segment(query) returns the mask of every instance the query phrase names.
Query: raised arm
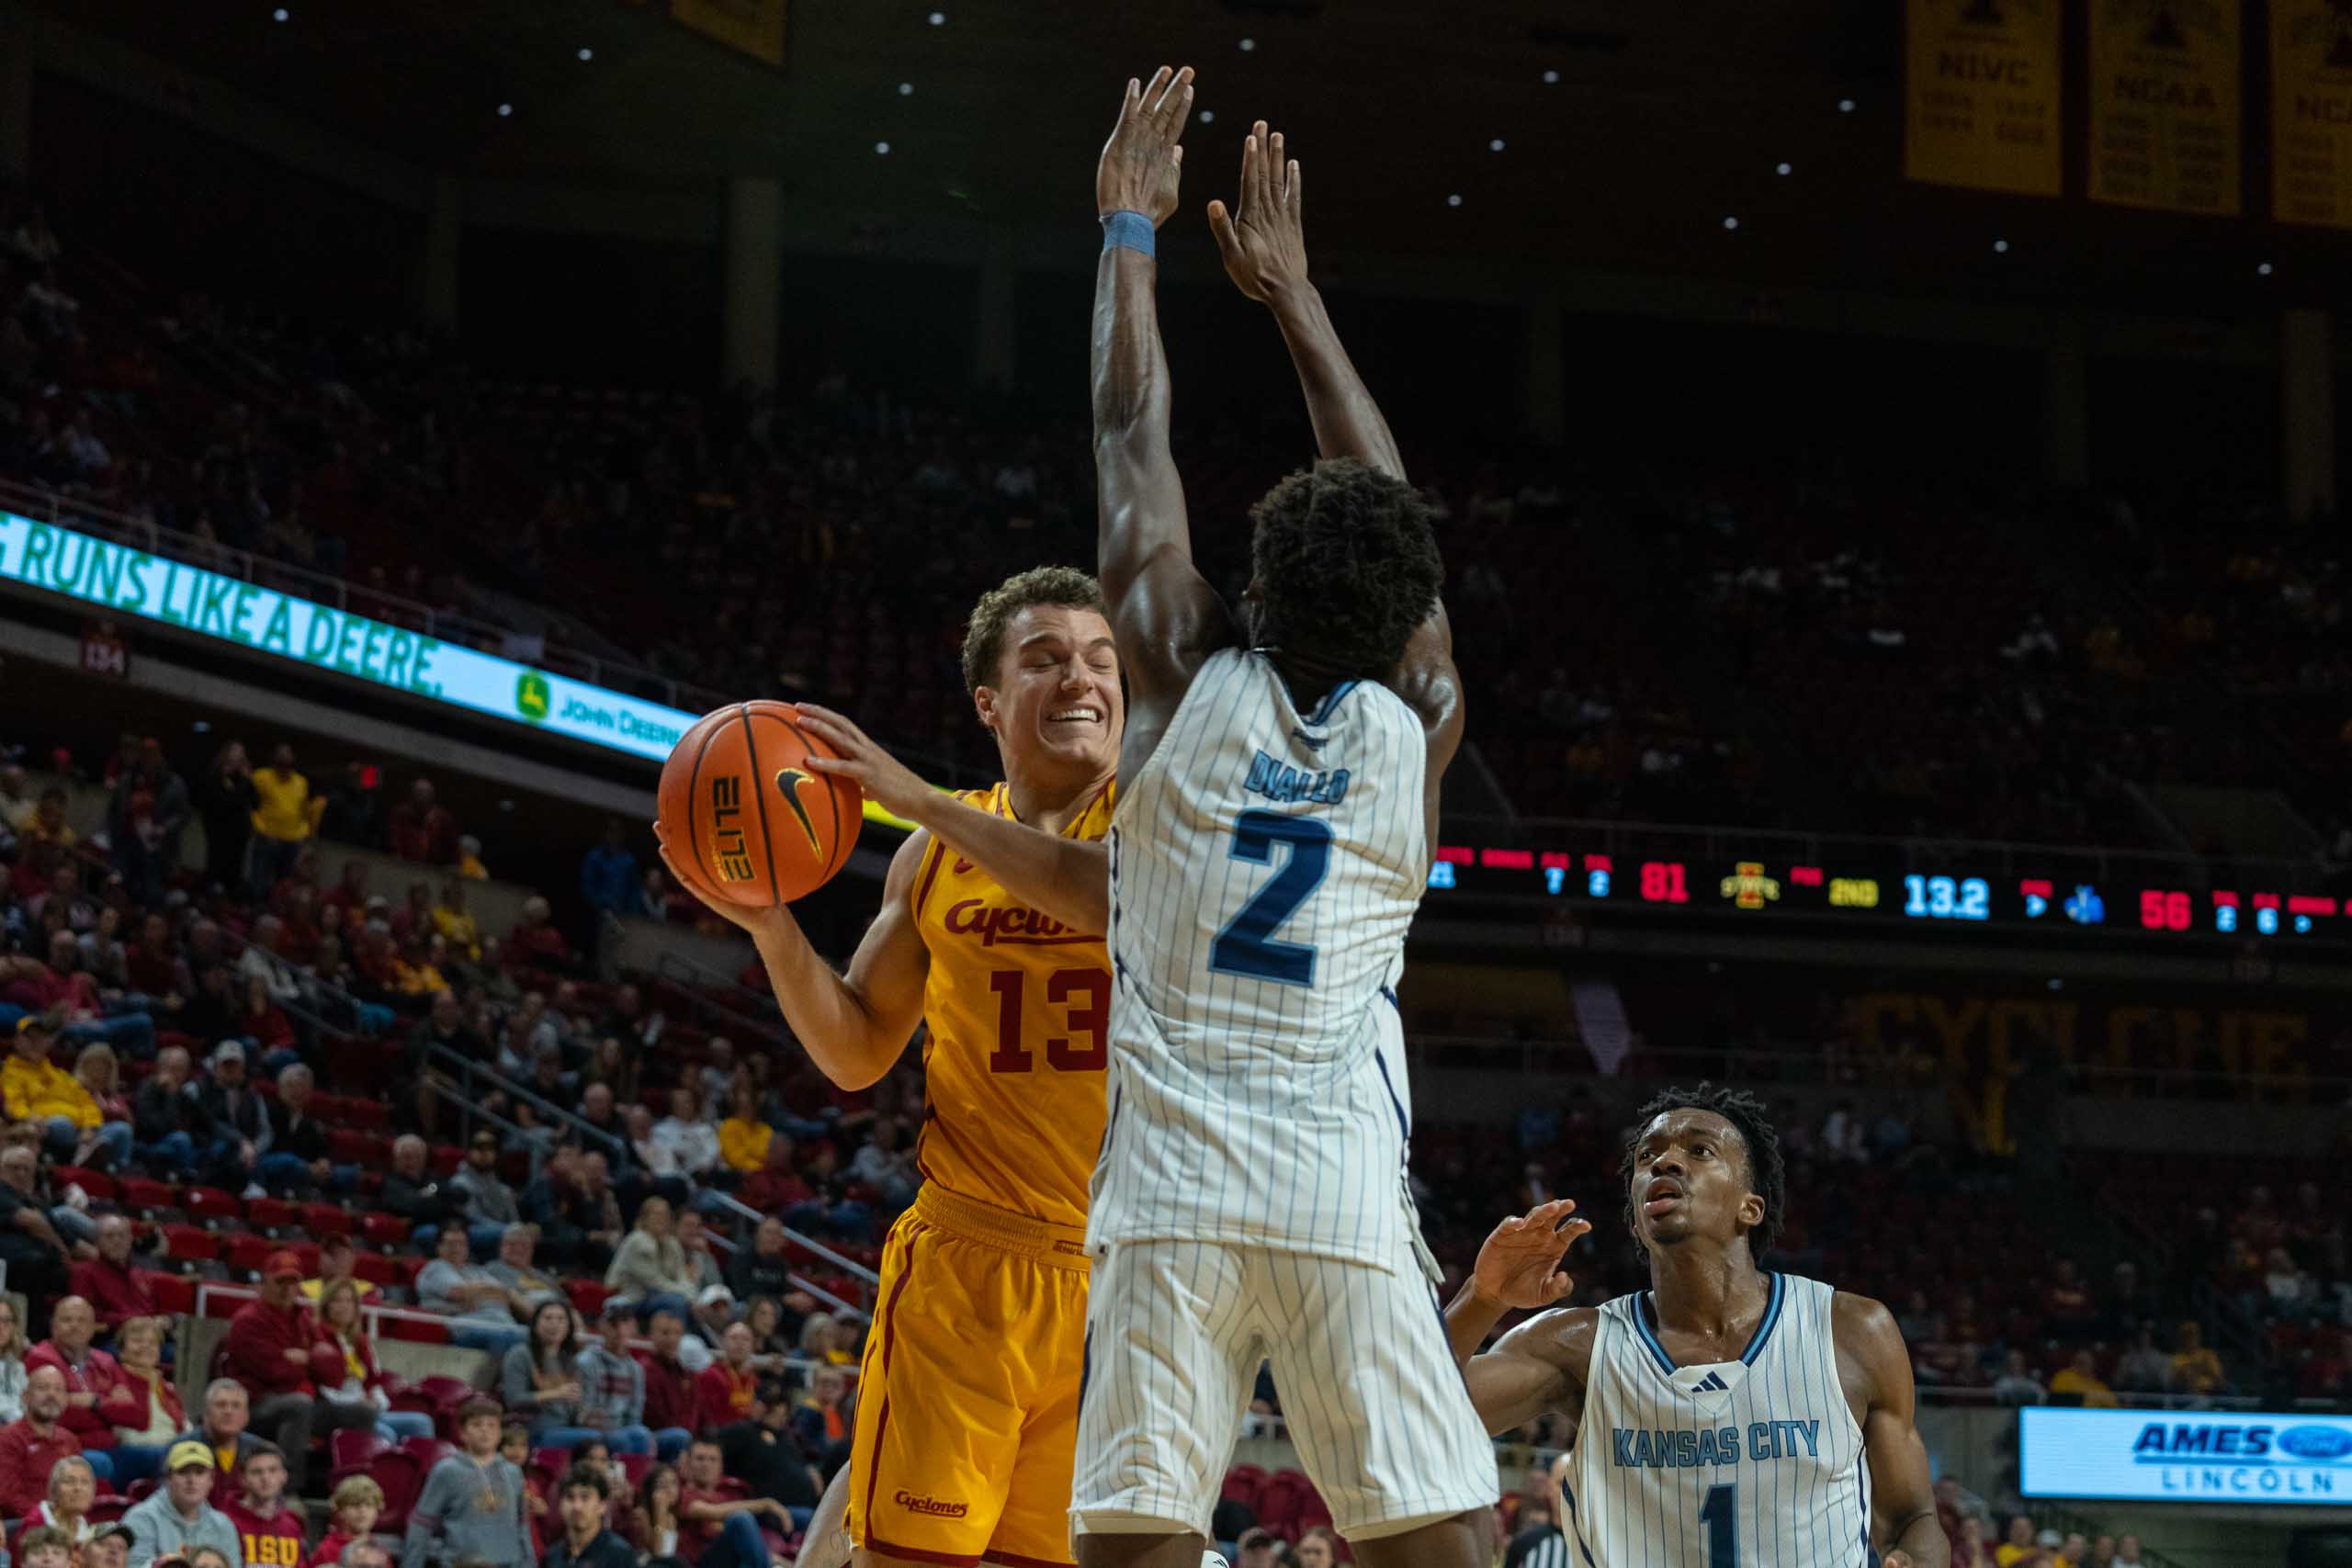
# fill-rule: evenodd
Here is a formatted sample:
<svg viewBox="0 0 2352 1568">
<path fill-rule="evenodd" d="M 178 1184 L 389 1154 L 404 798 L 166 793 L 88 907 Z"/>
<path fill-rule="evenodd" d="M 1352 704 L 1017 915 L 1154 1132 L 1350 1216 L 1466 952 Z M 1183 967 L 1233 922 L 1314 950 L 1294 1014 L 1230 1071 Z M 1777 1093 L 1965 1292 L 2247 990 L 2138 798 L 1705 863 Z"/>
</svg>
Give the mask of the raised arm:
<svg viewBox="0 0 2352 1568">
<path fill-rule="evenodd" d="M 891 813 L 931 831 L 958 854 L 976 863 L 1016 898 L 1079 931 L 1101 935 L 1108 927 L 1108 855 L 1102 841 L 1069 839 L 973 807 L 955 795 L 932 788 L 842 715 L 806 702 L 798 706 L 803 725 L 840 752 L 839 760 L 810 755 L 807 763 L 814 772 L 856 779 L 864 794 Z"/>
<path fill-rule="evenodd" d="M 1213 199 L 1206 213 L 1228 274 L 1245 295 L 1267 305 L 1274 315 L 1296 367 L 1322 457 L 1351 457 L 1403 479 L 1404 465 L 1386 421 L 1347 355 L 1307 274 L 1302 220 L 1303 178 L 1299 162 L 1287 158 L 1283 137 L 1261 119 L 1245 141 L 1237 210 Z"/>
<path fill-rule="evenodd" d="M 1230 616 L 1193 561 L 1184 499 L 1168 439 L 1172 399 L 1156 309 L 1155 231 L 1175 208 L 1182 154 L 1180 142 L 1193 100 L 1191 67 L 1173 73 L 1162 66 L 1147 85 L 1129 80 L 1119 119 L 1098 162 L 1096 198 L 1104 233 L 1093 311 L 1091 376 L 1099 518 L 1099 573 L 1132 700 L 1125 747 L 1139 763 L 1207 652 L 1232 640 Z"/>
<path fill-rule="evenodd" d="M 1568 1245 L 1591 1228 L 1587 1221 L 1572 1218 L 1575 1202 L 1560 1199 L 1503 1221 L 1482 1246 L 1470 1280 L 1443 1313 L 1451 1349 L 1465 1378 L 1474 1406 L 1490 1434 L 1507 1431 L 1545 1412 L 1578 1404 L 1591 1342 L 1593 1313 L 1587 1308 L 1547 1312 L 1513 1330 L 1486 1353 L 1478 1349 L 1504 1314 L 1549 1306 L 1568 1297 L 1573 1281 L 1561 1267 Z"/>
<path fill-rule="evenodd" d="M 1871 1481 L 1872 1542 L 1883 1550 L 1884 1568 L 1948 1568 L 1951 1546 L 1939 1519 L 1928 1455 L 1916 1426 L 1916 1389 L 1908 1351 L 1888 1309 L 1877 1300 L 1839 1292 L 1833 1302 L 1833 1331 L 1842 1382 L 1866 1391 L 1863 1438 Z"/>
</svg>

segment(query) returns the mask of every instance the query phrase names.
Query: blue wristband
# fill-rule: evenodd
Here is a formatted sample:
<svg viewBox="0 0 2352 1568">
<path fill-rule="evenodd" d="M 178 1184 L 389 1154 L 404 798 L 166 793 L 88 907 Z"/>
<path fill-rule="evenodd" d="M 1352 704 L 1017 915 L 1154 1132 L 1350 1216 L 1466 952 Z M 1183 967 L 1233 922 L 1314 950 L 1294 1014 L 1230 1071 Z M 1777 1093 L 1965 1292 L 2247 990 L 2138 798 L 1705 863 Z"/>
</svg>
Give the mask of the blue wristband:
<svg viewBox="0 0 2352 1568">
<path fill-rule="evenodd" d="M 1155 228 L 1150 219 L 1140 212 L 1122 209 L 1106 215 L 1102 220 L 1104 234 L 1103 249 L 1124 247 L 1136 251 L 1148 257 L 1155 256 Z"/>
</svg>

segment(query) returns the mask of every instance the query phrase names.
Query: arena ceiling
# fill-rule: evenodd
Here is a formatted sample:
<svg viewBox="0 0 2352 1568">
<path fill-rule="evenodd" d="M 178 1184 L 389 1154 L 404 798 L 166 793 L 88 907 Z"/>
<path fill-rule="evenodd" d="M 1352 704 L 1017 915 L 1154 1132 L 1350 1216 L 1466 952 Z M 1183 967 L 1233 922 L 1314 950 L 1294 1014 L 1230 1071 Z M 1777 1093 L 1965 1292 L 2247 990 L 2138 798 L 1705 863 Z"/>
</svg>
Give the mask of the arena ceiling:
<svg viewBox="0 0 2352 1568">
<path fill-rule="evenodd" d="M 2339 289 L 2352 245 L 2255 220 L 2196 220 L 1909 186 L 1901 179 L 1901 6 L 1885 0 L 791 0 L 786 66 L 752 62 L 666 19 L 660 0 L 424 0 L 397 6 L 334 0 L 35 0 L 51 12 L 435 169 L 488 178 L 692 189 L 729 174 L 777 173 L 791 194 L 831 208 L 1085 223 L 1091 216 L 1091 169 L 1125 77 L 1170 60 L 1200 69 L 1202 123 L 1188 137 L 1187 203 L 1227 190 L 1249 118 L 1272 118 L 1307 166 L 1311 232 L 1323 244 L 1390 254 L 1476 254 L 1541 264 L 2013 298 L 2150 296 L 2168 308 L 2226 316 L 2278 295 L 2320 299 Z"/>
</svg>

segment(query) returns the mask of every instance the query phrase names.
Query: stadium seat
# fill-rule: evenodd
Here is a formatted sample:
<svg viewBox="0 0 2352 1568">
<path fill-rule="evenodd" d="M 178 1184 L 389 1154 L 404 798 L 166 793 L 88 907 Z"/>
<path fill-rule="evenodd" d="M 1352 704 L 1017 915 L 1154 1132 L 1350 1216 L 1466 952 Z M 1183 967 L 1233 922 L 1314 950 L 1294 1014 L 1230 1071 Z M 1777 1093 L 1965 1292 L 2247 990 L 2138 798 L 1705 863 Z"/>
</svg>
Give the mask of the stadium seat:
<svg viewBox="0 0 2352 1568">
<path fill-rule="evenodd" d="M 111 1201 L 116 1198 L 117 1187 L 112 1178 L 97 1170 L 72 1165 L 59 1165 L 51 1168 L 51 1178 L 60 1190 L 68 1186 L 79 1186 L 92 1201 Z"/>
<path fill-rule="evenodd" d="M 385 1502 L 376 1528 L 380 1534 L 398 1534 L 403 1529 L 428 1467 L 421 1463 L 414 1454 L 401 1449 L 389 1449 L 376 1457 L 366 1472 L 383 1492 Z"/>
<path fill-rule="evenodd" d="M 224 1237 L 221 1256 L 233 1270 L 257 1274 L 270 1256 L 278 1249 L 278 1244 L 271 1238 L 251 1233 L 235 1233 Z"/>
<path fill-rule="evenodd" d="M 369 1243 L 380 1247 L 400 1247 L 407 1241 L 411 1228 L 410 1222 L 397 1215 L 379 1212 L 368 1212 L 359 1217 L 360 1235 Z"/>
<path fill-rule="evenodd" d="M 301 1228 L 300 1211 L 297 1205 L 288 1201 L 270 1198 L 247 1200 L 245 1213 L 246 1223 L 258 1229 L 272 1232 L 285 1231 Z"/>
<path fill-rule="evenodd" d="M 163 1182 L 141 1177 L 125 1177 L 117 1183 L 117 1199 L 126 1208 L 153 1215 L 161 1211 L 177 1211 L 174 1190 Z"/>
<path fill-rule="evenodd" d="M 353 1255 L 353 1273 L 355 1278 L 380 1288 L 406 1282 L 403 1271 L 395 1259 L 384 1254 L 356 1250 Z"/>
<path fill-rule="evenodd" d="M 366 1473 L 378 1457 L 390 1450 L 394 1446 L 374 1431 L 335 1430 L 330 1438 L 330 1456 L 332 1467 L 331 1485 L 338 1485 L 352 1475 Z"/>
<path fill-rule="evenodd" d="M 330 1236 L 340 1235 L 349 1238 L 355 1228 L 351 1216 L 336 1204 L 314 1201 L 300 1205 L 300 1223 L 313 1240 L 323 1241 Z"/>
<path fill-rule="evenodd" d="M 447 1324 L 437 1320 L 420 1319 L 404 1316 L 386 1316 L 383 1320 L 379 1337 L 427 1344 L 447 1344 L 451 1337 Z"/>
<path fill-rule="evenodd" d="M 161 1312 L 173 1315 L 182 1315 L 193 1313 L 196 1305 L 196 1288 L 192 1280 L 179 1274 L 160 1270 L 136 1270 L 136 1277 L 148 1291 Z"/>
<path fill-rule="evenodd" d="M 573 1305 L 582 1317 L 594 1322 L 601 1312 L 604 1303 L 614 1292 L 600 1280 L 593 1278 L 574 1278 L 564 1281 L 565 1291 Z"/>
<path fill-rule="evenodd" d="M 220 1240 L 214 1234 L 198 1225 L 184 1223 L 172 1223 L 159 1226 L 168 1256 L 177 1260 L 198 1261 L 215 1258 L 220 1256 Z"/>
<path fill-rule="evenodd" d="M 208 1222 L 243 1219 L 243 1202 L 237 1196 L 221 1189 L 206 1186 L 191 1186 L 183 1190 L 181 1206 L 193 1218 Z"/>
</svg>

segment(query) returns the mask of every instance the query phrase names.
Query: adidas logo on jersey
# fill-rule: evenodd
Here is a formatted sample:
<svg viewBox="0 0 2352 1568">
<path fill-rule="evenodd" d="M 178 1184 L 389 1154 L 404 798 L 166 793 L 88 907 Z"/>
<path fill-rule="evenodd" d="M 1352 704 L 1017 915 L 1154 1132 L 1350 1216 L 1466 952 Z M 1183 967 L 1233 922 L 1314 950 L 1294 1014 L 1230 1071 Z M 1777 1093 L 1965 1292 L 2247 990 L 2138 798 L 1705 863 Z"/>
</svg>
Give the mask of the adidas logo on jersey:
<svg viewBox="0 0 2352 1568">
<path fill-rule="evenodd" d="M 1729 1385 L 1724 1382 L 1719 1372 L 1710 1371 L 1704 1379 L 1693 1385 L 1693 1392 L 1728 1392 Z"/>
</svg>

